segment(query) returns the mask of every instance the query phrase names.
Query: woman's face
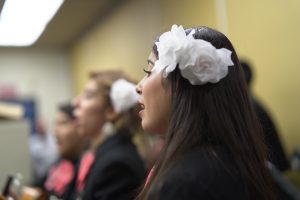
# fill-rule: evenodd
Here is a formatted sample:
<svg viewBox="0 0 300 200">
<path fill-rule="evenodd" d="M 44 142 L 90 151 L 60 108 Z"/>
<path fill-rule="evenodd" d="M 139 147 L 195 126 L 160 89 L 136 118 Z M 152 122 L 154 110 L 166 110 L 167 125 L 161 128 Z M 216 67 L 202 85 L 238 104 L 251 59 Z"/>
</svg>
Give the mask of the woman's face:
<svg viewBox="0 0 300 200">
<path fill-rule="evenodd" d="M 68 115 L 63 112 L 58 112 L 56 116 L 55 126 L 54 131 L 58 149 L 59 152 L 62 157 L 66 157 L 71 158 L 76 156 L 79 152 L 79 148 L 81 145 L 82 141 L 77 131 L 77 129 L 75 121 L 68 116 Z"/>
<path fill-rule="evenodd" d="M 95 80 L 92 79 L 88 81 L 82 94 L 74 99 L 73 103 L 75 108 L 74 113 L 77 121 L 78 129 L 79 133 L 88 137 L 93 137 L 97 136 L 106 120 L 106 113 L 108 109 L 107 103 L 103 95 L 99 89 Z"/>
<path fill-rule="evenodd" d="M 154 64 L 157 59 L 154 53 L 151 53 L 148 59 L 148 64 L 147 69 L 145 69 L 146 74 L 144 78 L 138 83 L 137 87 L 137 91 L 141 96 L 139 102 L 142 108 L 139 114 L 142 120 L 142 127 L 145 131 L 162 134 L 166 132 L 168 127 L 170 115 L 171 105 L 171 91 L 170 84 L 167 80 L 163 78 L 161 73 L 155 74 L 150 72 L 154 66 Z"/>
</svg>

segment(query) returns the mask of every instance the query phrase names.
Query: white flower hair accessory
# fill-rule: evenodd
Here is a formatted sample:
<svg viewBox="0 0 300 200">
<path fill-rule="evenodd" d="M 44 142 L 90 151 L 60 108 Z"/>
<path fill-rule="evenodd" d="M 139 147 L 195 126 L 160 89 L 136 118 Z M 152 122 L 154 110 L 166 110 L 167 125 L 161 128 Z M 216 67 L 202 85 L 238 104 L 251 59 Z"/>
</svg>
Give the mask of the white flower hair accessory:
<svg viewBox="0 0 300 200">
<path fill-rule="evenodd" d="M 119 79 L 113 83 L 111 87 L 110 94 L 110 99 L 111 99 L 114 110 L 117 113 L 121 113 L 128 110 L 130 108 L 137 104 L 139 96 L 136 92 L 135 85 L 135 84 L 129 82 L 124 79 Z"/>
<path fill-rule="evenodd" d="M 157 73 L 161 72 L 163 69 L 163 77 L 167 77 L 169 73 L 174 71 L 178 63 L 182 76 L 185 78 L 193 85 L 203 85 L 209 82 L 212 83 L 217 83 L 228 74 L 228 66 L 234 65 L 231 59 L 231 51 L 225 48 L 217 49 L 209 42 L 199 39 L 194 39 L 193 35 L 196 30 L 192 30 L 187 36 L 182 26 L 173 25 L 170 31 L 164 33 L 159 37 L 159 41 L 155 43 L 157 47 L 159 58 L 155 63 L 152 72 Z"/>
</svg>

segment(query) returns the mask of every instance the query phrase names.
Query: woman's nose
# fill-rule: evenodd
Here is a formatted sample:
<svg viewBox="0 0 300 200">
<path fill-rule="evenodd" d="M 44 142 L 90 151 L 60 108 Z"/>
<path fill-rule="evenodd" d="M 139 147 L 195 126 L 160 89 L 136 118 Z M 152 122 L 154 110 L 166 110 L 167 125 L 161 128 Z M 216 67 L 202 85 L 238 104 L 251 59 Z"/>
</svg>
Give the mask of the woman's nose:
<svg viewBox="0 0 300 200">
<path fill-rule="evenodd" d="M 136 91 L 140 96 L 142 92 L 142 89 L 141 82 L 139 82 L 136 86 Z"/>
</svg>

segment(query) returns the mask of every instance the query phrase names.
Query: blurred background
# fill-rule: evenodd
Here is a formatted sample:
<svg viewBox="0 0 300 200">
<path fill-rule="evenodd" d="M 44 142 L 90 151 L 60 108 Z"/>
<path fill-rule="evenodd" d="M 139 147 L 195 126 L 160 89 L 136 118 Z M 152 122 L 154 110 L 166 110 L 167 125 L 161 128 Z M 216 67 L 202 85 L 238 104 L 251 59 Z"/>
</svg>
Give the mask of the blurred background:
<svg viewBox="0 0 300 200">
<path fill-rule="evenodd" d="M 277 0 L 238 0 L 121 0 L 65 0 L 37 41 L 32 46 L 18 47 L 0 46 L 0 99 L 6 102 L 12 102 L 22 105 L 25 111 L 23 116 L 31 122 L 28 127 L 33 135 L 37 130 L 37 121 L 43 124 L 44 132 L 51 132 L 57 104 L 63 101 L 70 100 L 82 90 L 89 71 L 96 69 L 116 69 L 121 68 L 129 73 L 138 80 L 144 76 L 142 69 L 146 66 L 146 60 L 151 50 L 153 39 L 161 33 L 170 29 L 171 25 L 176 24 L 188 27 L 203 25 L 214 28 L 226 34 L 232 42 L 240 58 L 245 59 L 251 63 L 255 76 L 253 82 L 253 93 L 264 105 L 274 120 L 285 152 L 288 157 L 300 146 L 300 123 L 299 119 L 300 109 L 300 77 L 300 39 L 300 0 L 281 1 Z M 1 9 L 6 1 L 1 0 L 0 3 Z M 11 145 L 10 148 L 18 148 L 18 145 Z"/>
</svg>

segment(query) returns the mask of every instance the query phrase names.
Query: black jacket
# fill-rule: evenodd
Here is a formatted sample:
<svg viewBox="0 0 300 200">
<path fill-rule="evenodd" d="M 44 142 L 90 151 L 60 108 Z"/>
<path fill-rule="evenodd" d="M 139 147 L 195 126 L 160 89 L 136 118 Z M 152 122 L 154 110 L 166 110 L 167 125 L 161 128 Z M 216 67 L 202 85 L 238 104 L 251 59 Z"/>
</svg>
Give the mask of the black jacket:
<svg viewBox="0 0 300 200">
<path fill-rule="evenodd" d="M 243 200 L 248 199 L 245 185 L 242 180 L 238 171 L 231 160 L 230 156 L 221 148 L 210 156 L 208 152 L 202 148 L 196 148 L 188 153 L 172 167 L 166 175 L 164 180 L 158 188 L 152 190 L 149 194 L 148 200 L 203 200 Z"/>
<path fill-rule="evenodd" d="M 95 160 L 87 177 L 83 194 L 83 200 L 127 200 L 133 199 L 136 195 L 137 190 L 145 177 L 145 171 L 143 163 L 137 151 L 135 145 L 132 143 L 130 135 L 125 131 L 119 132 L 107 139 L 97 148 L 95 155 Z"/>
</svg>

